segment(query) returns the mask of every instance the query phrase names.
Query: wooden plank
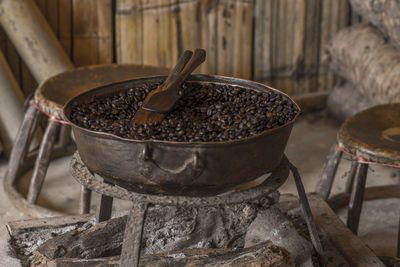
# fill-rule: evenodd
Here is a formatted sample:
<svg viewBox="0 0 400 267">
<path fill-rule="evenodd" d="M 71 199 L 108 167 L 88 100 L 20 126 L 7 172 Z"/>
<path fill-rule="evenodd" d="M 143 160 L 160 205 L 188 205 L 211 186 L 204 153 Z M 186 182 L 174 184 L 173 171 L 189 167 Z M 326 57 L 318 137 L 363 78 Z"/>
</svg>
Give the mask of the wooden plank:
<svg viewBox="0 0 400 267">
<path fill-rule="evenodd" d="M 72 31 L 71 26 L 72 14 L 71 9 L 72 11 L 72 4 L 71 0 L 59 0 L 58 11 L 59 15 L 59 19 L 58 38 L 59 39 L 62 46 L 70 58 L 72 55 L 72 37 L 71 33 Z"/>
<path fill-rule="evenodd" d="M 330 240 L 352 266 L 385 266 L 373 252 L 370 248 L 363 243 L 358 237 L 351 232 L 330 208 L 326 202 L 322 198 L 322 197 L 316 194 L 311 194 L 308 196 L 313 216 L 318 228 L 326 233 Z"/>
<path fill-rule="evenodd" d="M 58 39 L 59 37 L 59 15 L 60 11 L 63 12 L 63 10 L 59 10 L 59 0 L 46 0 L 45 11 L 42 11 L 45 16 L 47 21 L 55 34 L 57 37 Z"/>
<path fill-rule="evenodd" d="M 329 42 L 338 31 L 345 26 L 349 25 L 349 21 L 350 15 L 349 5 L 347 0 L 340 0 L 336 1 L 321 1 L 321 19 L 320 42 L 320 62 L 318 74 L 318 79 L 319 83 L 318 90 L 321 91 L 328 91 L 332 90 L 336 82 L 335 76 L 329 68 L 328 64 L 323 61 L 326 53 L 326 47 Z"/>
<path fill-rule="evenodd" d="M 304 56 L 304 42 L 306 0 L 292 1 L 288 0 L 280 1 L 265 1 L 257 0 L 255 8 L 256 12 L 255 17 L 255 26 L 254 66 L 254 79 L 259 81 L 268 83 L 279 89 L 289 93 L 296 91 L 296 79 L 303 70 Z"/>
<path fill-rule="evenodd" d="M 156 66 L 163 63 L 159 62 L 158 53 L 160 52 L 161 48 L 158 43 L 160 39 L 159 38 L 158 30 L 157 29 L 160 25 L 159 21 L 158 12 L 163 12 L 164 6 L 158 6 L 158 0 L 147 0 L 142 2 L 141 12 L 143 13 L 143 20 L 142 18 L 143 26 L 143 57 L 142 64 Z M 167 37 L 168 32 L 164 37 Z"/>
<path fill-rule="evenodd" d="M 290 88 L 285 88 L 285 80 L 288 74 L 287 73 L 288 67 L 285 62 L 286 50 L 284 49 L 286 44 L 286 18 L 285 14 L 287 1 L 276 1 L 273 8 L 274 12 L 273 37 L 274 35 L 273 52 L 273 73 L 274 79 L 273 86 L 281 90 L 290 94 Z M 293 14 L 288 14 L 289 17 Z"/>
<path fill-rule="evenodd" d="M 123 63 L 142 64 L 143 62 L 143 15 L 140 11 L 141 9 L 141 3 L 136 0 L 118 0 L 116 7 L 116 43 L 117 63 Z"/>
<path fill-rule="evenodd" d="M 111 63 L 113 59 L 112 15 L 111 0 L 89 0 L 83 1 L 77 0 L 73 0 L 72 4 L 73 6 L 73 60 L 76 66 L 80 66 L 103 63 Z"/>
<path fill-rule="evenodd" d="M 234 26 L 233 28 L 234 30 L 232 34 L 233 38 L 233 49 L 232 53 L 233 59 L 233 76 L 237 77 L 250 79 L 252 72 L 252 63 L 253 35 L 253 17 L 254 7 L 253 2 L 247 1 L 236 1 L 234 7 L 234 21 L 232 22 Z"/>
<path fill-rule="evenodd" d="M 204 48 L 207 52 L 207 61 L 197 72 L 228 75 L 240 77 L 251 78 L 252 46 L 252 29 L 253 1 L 248 0 L 234 1 L 230 0 L 214 1 L 185 0 L 181 1 L 171 0 L 166 1 L 154 0 L 139 1 L 129 0 L 117 1 L 117 57 L 119 62 L 124 62 L 171 67 L 177 59 L 179 53 L 186 49 Z M 134 33 L 126 33 L 128 28 L 135 29 Z"/>
<path fill-rule="evenodd" d="M 216 41 L 218 37 L 217 24 L 218 19 L 217 14 L 217 9 L 218 1 L 200 1 L 200 12 L 199 17 L 201 25 L 201 48 L 205 49 L 207 53 L 207 57 L 205 62 L 200 66 L 199 71 L 200 73 L 213 74 L 217 74 L 217 45 Z"/>
<path fill-rule="evenodd" d="M 254 45 L 253 68 L 253 79 L 263 82 L 270 83 L 272 82 L 271 75 L 272 75 L 271 70 L 271 51 L 270 47 L 273 39 L 272 36 L 272 0 L 266 0 L 264 1 L 256 0 L 254 10 L 255 8 L 254 21 L 255 19 L 254 32 Z"/>
<path fill-rule="evenodd" d="M 158 0 L 158 5 L 161 8 L 157 8 L 157 42 L 158 46 L 157 53 L 158 62 L 157 66 L 159 66 L 171 68 L 176 64 L 178 57 L 177 36 L 174 29 L 176 29 L 173 18 L 174 11 L 176 8 L 176 0 Z"/>
<path fill-rule="evenodd" d="M 320 23 L 320 13 L 321 1 L 307 0 L 305 14 L 306 20 L 304 34 L 304 62 L 303 67 L 297 80 L 298 84 L 298 89 L 292 93 L 300 94 L 298 93 L 312 92 L 317 91 L 318 85 L 318 77 L 319 55 L 319 45 Z"/>
<path fill-rule="evenodd" d="M 192 50 L 192 51 L 196 48 L 202 48 L 201 37 L 202 37 L 201 33 L 202 21 L 198 20 L 199 16 L 199 10 L 201 10 L 201 2 L 196 0 L 186 0 L 182 1 L 179 1 L 179 7 L 175 14 L 175 25 L 172 26 L 176 29 L 176 33 L 177 35 L 176 40 L 177 44 L 176 48 L 180 54 L 185 50 Z M 207 59 L 213 55 L 207 54 Z M 198 73 L 200 69 L 193 72 Z"/>
<path fill-rule="evenodd" d="M 279 89 L 291 94 L 300 94 L 318 91 L 325 91 L 334 85 L 334 79 L 326 64 L 320 64 L 323 59 L 325 45 L 339 29 L 349 24 L 349 8 L 346 0 L 332 1 L 298 0 L 299 1 L 283 0 L 278 1 L 270 0 L 255 0 L 254 33 L 254 42 L 253 71 L 255 80 L 268 83 Z"/>
<path fill-rule="evenodd" d="M 252 30 L 253 2 L 243 0 L 239 1 L 223 0 L 218 2 L 217 13 L 218 18 L 217 23 L 218 36 L 217 41 L 217 74 L 245 78 L 251 78 Z"/>
</svg>

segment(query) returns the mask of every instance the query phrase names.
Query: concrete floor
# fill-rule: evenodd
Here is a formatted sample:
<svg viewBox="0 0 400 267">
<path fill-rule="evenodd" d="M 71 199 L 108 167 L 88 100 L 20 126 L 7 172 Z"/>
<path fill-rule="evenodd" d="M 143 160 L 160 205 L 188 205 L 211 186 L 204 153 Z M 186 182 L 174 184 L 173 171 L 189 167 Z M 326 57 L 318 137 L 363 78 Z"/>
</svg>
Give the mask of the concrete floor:
<svg viewBox="0 0 400 267">
<path fill-rule="evenodd" d="M 331 145 L 335 140 L 340 123 L 321 114 L 311 114 L 301 118 L 295 125 L 286 151 L 288 157 L 299 169 L 305 187 L 308 192 L 314 191 L 320 177 L 325 159 Z M 400 199 L 388 199 L 390 200 L 366 201 L 362 213 L 359 234 L 364 241 L 380 255 L 395 255 L 397 231 L 400 212 Z M 79 186 L 68 173 L 69 161 L 70 157 L 52 161 L 39 200 L 39 204 L 50 208 L 69 213 L 77 213 L 79 194 Z M 399 176 L 400 172 L 394 169 L 378 167 L 372 167 L 368 175 L 367 186 L 399 183 Z M 5 196 L 1 181 L 0 186 L 0 224 L 15 220 L 25 219 L 27 216 L 15 209 Z M 332 193 L 337 193 L 344 189 L 346 174 L 350 167 L 350 163 L 346 160 L 342 160 L 337 174 Z M 297 194 L 293 179 L 290 177 L 280 190 L 282 193 L 290 193 Z M 0 260 L 3 252 L 7 254 L 5 240 L 5 228 L 0 226 Z M 29 174 L 22 180 L 18 186 L 21 192 L 26 192 Z M 130 203 L 123 201 L 115 201 L 118 210 L 130 208 Z M 0 162 L 0 177 L 4 177 L 6 162 L 3 158 Z M 93 193 L 92 212 L 96 209 L 97 196 Z M 340 217 L 344 220 L 346 215 L 346 208 L 339 212 Z M 8 266 L 17 266 L 15 262 L 8 262 Z"/>
</svg>

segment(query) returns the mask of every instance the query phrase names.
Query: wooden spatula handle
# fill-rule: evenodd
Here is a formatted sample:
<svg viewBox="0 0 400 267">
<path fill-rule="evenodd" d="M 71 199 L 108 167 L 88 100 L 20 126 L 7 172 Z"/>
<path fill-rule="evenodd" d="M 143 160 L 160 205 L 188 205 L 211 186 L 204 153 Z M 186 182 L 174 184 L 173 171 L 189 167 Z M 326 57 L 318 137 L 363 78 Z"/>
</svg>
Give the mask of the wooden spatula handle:
<svg viewBox="0 0 400 267">
<path fill-rule="evenodd" d="M 167 83 L 169 84 L 170 83 L 177 78 L 177 74 L 178 76 L 182 71 L 192 56 L 193 54 L 193 52 L 189 50 L 185 50 L 178 60 L 177 64 L 175 66 L 170 72 L 167 78 L 164 83 L 167 84 Z"/>
<path fill-rule="evenodd" d="M 174 87 L 178 89 L 181 85 L 187 78 L 200 64 L 204 62 L 206 57 L 206 53 L 205 50 L 201 49 L 195 49 L 195 50 L 192 56 L 185 66 L 183 70 L 180 73 L 180 74 L 174 83 Z"/>
</svg>

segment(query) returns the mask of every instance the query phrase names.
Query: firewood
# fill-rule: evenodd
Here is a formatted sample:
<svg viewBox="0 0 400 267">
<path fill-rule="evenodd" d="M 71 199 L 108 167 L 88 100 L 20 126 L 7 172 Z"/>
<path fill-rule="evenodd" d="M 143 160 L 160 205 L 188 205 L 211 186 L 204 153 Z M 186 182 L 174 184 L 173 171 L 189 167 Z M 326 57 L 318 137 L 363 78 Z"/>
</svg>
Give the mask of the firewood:
<svg viewBox="0 0 400 267">
<path fill-rule="evenodd" d="M 260 206 L 252 204 L 239 204 L 218 208 L 212 207 L 190 208 L 153 206 L 147 212 L 144 226 L 142 245 L 142 254 L 164 253 L 168 251 L 197 248 L 213 248 L 240 247 L 239 243 L 244 242 L 244 237 L 247 228 L 256 217 Z M 57 236 L 45 242 L 38 248 L 39 252 L 49 258 L 94 258 L 120 254 L 127 216 L 123 216 L 99 223 L 88 229 L 77 229 Z M 269 205 L 267 201 L 261 205 L 265 208 Z"/>
<path fill-rule="evenodd" d="M 202 266 L 277 266 L 281 267 L 286 266 L 294 266 L 294 263 L 286 250 L 274 245 L 271 241 L 267 241 L 248 248 L 234 250 L 230 249 L 215 249 L 174 251 L 166 253 L 160 254 L 143 255 L 140 260 L 140 266 L 146 267 L 179 266 L 189 266 L 193 267 Z M 31 266 L 57 266 L 61 267 L 74 266 L 119 266 L 119 258 L 115 257 L 92 259 L 75 259 L 67 258 L 54 260 L 49 258 L 37 251 L 35 251 Z"/>
<path fill-rule="evenodd" d="M 373 104 L 371 100 L 359 92 L 352 84 L 348 83 L 342 84 L 337 84 L 329 95 L 327 102 L 327 108 L 330 113 L 339 120 L 343 121 L 361 111 L 373 106 Z"/>
<path fill-rule="evenodd" d="M 391 39 L 396 46 L 400 47 L 400 2 L 391 0 L 368 1 L 362 0 L 350 0 L 351 5 L 354 11 L 360 14 L 363 18 L 377 27 L 388 37 Z"/>
<path fill-rule="evenodd" d="M 399 75 L 400 69 L 400 52 L 379 33 L 375 28 L 365 25 L 356 25 L 342 30 L 335 36 L 328 46 L 328 60 L 331 68 L 341 76 L 353 84 L 359 91 L 365 95 L 375 104 L 391 103 L 400 101 L 400 93 L 399 95 L 400 83 Z"/>
</svg>

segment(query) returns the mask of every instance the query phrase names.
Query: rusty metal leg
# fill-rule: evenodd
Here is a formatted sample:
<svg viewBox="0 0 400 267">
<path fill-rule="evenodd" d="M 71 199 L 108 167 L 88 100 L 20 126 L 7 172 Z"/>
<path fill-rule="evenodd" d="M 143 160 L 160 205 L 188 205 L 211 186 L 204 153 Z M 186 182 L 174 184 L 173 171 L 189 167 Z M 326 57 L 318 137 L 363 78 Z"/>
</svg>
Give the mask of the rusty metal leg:
<svg viewBox="0 0 400 267">
<path fill-rule="evenodd" d="M 105 195 L 100 195 L 100 196 L 97 207 L 96 214 L 96 219 L 98 223 L 104 221 L 109 220 L 111 217 L 112 212 L 113 198 L 109 196 Z M 114 184 L 108 182 L 104 180 L 104 182 L 112 185 Z"/>
<path fill-rule="evenodd" d="M 342 154 L 343 153 L 336 148 L 336 142 L 331 148 L 327 158 L 319 184 L 317 185 L 316 192 L 323 197 L 324 200 L 328 200 L 332 187 L 337 170 Z"/>
<path fill-rule="evenodd" d="M 42 141 L 37 158 L 36 159 L 32 177 L 30 183 L 27 199 L 29 203 L 36 203 L 43 184 L 44 180 L 50 161 L 52 149 L 55 139 L 58 126 L 57 122 L 49 120 Z"/>
<path fill-rule="evenodd" d="M 323 248 L 321 243 L 315 223 L 313 217 L 305 191 L 300 175 L 296 167 L 290 163 L 290 169 L 293 175 L 298 193 L 300 200 L 301 207 L 310 235 L 312 243 L 317 253 L 318 259 L 321 266 L 325 266 L 325 260 Z"/>
<path fill-rule="evenodd" d="M 81 185 L 81 191 L 79 207 L 79 213 L 82 214 L 86 214 L 90 213 L 91 195 L 91 190 L 87 189 L 84 185 Z"/>
<path fill-rule="evenodd" d="M 358 163 L 357 164 L 355 175 L 355 179 L 353 184 L 352 191 L 349 204 L 347 223 L 348 228 L 355 234 L 357 235 L 358 231 L 359 222 L 362 206 L 363 200 L 366 181 L 368 166 L 368 164 Z"/>
<path fill-rule="evenodd" d="M 140 253 L 142 237 L 144 220 L 146 213 L 148 205 L 147 203 L 135 203 L 130 213 L 129 218 L 126 225 L 123 242 L 121 255 L 120 260 L 120 267 L 135 267 L 139 266 Z"/>
<path fill-rule="evenodd" d="M 29 146 L 29 142 L 32 137 L 31 134 L 36 129 L 38 118 L 40 113 L 34 106 L 30 105 L 27 110 L 24 116 L 23 122 L 18 131 L 15 143 L 12 149 L 9 160 L 8 165 L 7 175 L 6 179 L 9 184 L 13 184 L 18 174 L 18 170 L 20 165 L 26 154 Z"/>
</svg>

